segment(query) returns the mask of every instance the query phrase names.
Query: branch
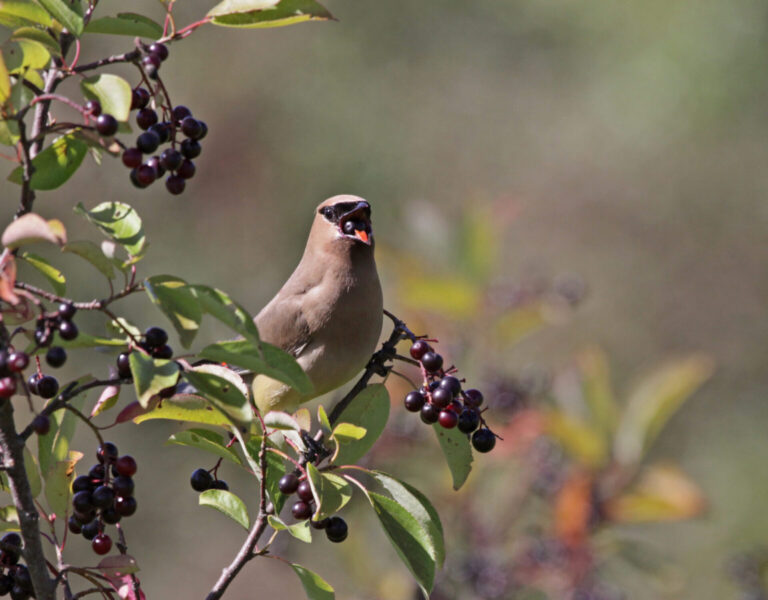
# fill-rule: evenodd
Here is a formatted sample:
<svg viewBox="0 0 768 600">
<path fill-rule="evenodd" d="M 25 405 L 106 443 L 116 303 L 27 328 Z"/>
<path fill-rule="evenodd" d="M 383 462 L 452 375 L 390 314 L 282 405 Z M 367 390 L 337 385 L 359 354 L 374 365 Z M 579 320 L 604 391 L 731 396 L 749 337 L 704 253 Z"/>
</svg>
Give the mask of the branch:
<svg viewBox="0 0 768 600">
<path fill-rule="evenodd" d="M 72 73 L 80 73 L 91 70 L 97 69 L 101 67 L 113 64 L 137 61 L 141 56 L 141 50 L 138 48 L 125 53 L 108 57 L 70 69 Z"/>
<path fill-rule="evenodd" d="M 114 301 L 121 299 L 133 293 L 144 290 L 142 283 L 134 283 L 127 286 L 122 290 L 104 299 L 98 299 L 86 302 L 77 302 L 73 303 L 74 307 L 79 310 L 102 310 Z M 42 289 L 23 282 L 17 281 L 14 287 L 25 291 L 55 303 L 69 302 L 70 299 L 48 292 Z"/>
<path fill-rule="evenodd" d="M 266 478 L 267 472 L 266 449 L 267 436 L 263 435 L 259 455 L 259 468 L 261 473 L 260 488 L 260 501 L 258 514 L 256 520 L 240 550 L 230 565 L 222 570 L 222 574 L 207 596 L 205 600 L 217 600 L 222 597 L 227 588 L 247 562 L 259 555 L 254 550 L 267 525 L 267 511 Z"/>
</svg>

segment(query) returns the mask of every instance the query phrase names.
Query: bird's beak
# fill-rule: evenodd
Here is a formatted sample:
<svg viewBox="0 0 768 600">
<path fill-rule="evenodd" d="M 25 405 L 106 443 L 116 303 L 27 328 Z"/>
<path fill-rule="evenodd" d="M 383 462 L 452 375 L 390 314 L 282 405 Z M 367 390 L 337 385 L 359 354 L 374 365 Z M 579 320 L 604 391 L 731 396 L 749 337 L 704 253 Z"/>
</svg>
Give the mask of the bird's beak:
<svg viewBox="0 0 768 600">
<path fill-rule="evenodd" d="M 339 228 L 345 233 L 349 230 L 344 226 L 351 221 L 350 232 L 346 234 L 349 235 L 353 232 L 355 237 L 370 246 L 372 242 L 372 230 L 370 218 L 370 205 L 365 202 L 359 202 L 355 208 L 341 216 L 339 220 Z"/>
</svg>

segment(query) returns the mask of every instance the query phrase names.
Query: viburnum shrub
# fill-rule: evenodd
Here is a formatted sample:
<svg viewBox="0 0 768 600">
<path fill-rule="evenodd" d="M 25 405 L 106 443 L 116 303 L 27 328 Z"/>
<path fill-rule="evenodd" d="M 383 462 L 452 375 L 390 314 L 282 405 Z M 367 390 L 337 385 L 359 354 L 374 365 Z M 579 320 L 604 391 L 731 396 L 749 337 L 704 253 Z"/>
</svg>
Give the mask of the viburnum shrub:
<svg viewBox="0 0 768 600">
<path fill-rule="evenodd" d="M 441 521 L 427 498 L 413 486 L 383 472 L 354 465 L 370 450 L 387 423 L 390 404 L 385 386 L 370 380 L 388 375 L 396 359 L 419 367 L 423 379 L 404 399 L 405 407 L 435 429 L 458 488 L 467 477 L 473 449 L 482 453 L 492 451 L 497 439 L 485 422 L 483 393 L 466 385 L 459 371 L 439 354 L 436 340 L 416 335 L 390 312 L 393 330 L 349 393 L 329 411 L 258 414 L 241 372 L 265 373 L 307 394 L 312 384 L 291 355 L 261 341 L 251 315 L 223 291 L 170 276 L 141 274 L 147 243 L 139 213 L 127 203 L 109 201 L 90 208 L 78 203 L 73 211 L 107 239 L 68 240 L 65 224 L 33 212 L 36 192 L 58 189 L 74 174 L 87 154 L 119 156 L 135 186 L 142 189 L 163 178 L 170 194 L 180 194 L 194 175 L 208 127 L 190 107 L 172 103 L 162 77 L 163 65 L 180 42 L 204 25 L 256 28 L 332 18 L 315 0 L 224 0 L 198 21 L 182 27 L 173 19 L 173 1 L 165 0 L 162 24 L 143 14 L 101 15 L 97 0 L 30 0 L 0 2 L 0 24 L 11 31 L 0 56 L 0 142 L 16 151 L 18 165 L 8 177 L 21 187 L 19 208 L 0 238 L 0 443 L 3 485 L 13 502 L 0 510 L 2 529 L 8 531 L 0 541 L 0 594 L 22 599 L 81 598 L 89 594 L 138 600 L 145 597 L 137 575 L 141 558 L 128 554 L 127 517 L 142 518 L 133 488 L 145 468 L 101 435 L 104 427 L 166 418 L 191 424 L 169 441 L 210 453 L 212 461 L 193 472 L 189 481 L 201 504 L 214 507 L 244 527 L 248 534 L 205 598 L 219 599 L 247 561 L 268 552 L 275 536 L 284 532 L 309 543 L 315 529 L 333 543 L 343 542 L 355 527 L 340 515 L 357 488 L 373 509 L 389 539 L 425 594 L 430 591 L 445 555 Z M 119 314 L 121 300 L 143 293 L 169 320 L 183 348 L 190 348 L 206 315 L 226 325 L 237 340 L 209 343 L 177 355 L 165 330 L 155 324 L 143 329 Z M 79 257 L 106 278 L 105 297 L 86 300 L 67 293 L 66 275 L 46 259 L 28 250 L 33 244 L 50 244 Z M 115 352 L 111 371 L 60 382 L 54 371 L 69 361 L 70 348 L 87 349 L 79 355 L 86 371 L 89 352 Z M 117 53 L 83 65 L 81 49 L 96 33 L 114 37 Z M 332 598 L 334 590 L 318 575 L 295 563 L 293 567 L 310 598 Z M 70 564 L 66 553 L 71 544 L 82 544 L 81 535 L 102 558 L 96 566 Z M 252 474 L 252 488 L 232 492 L 221 476 L 224 466 Z M 69 445 L 77 425 L 86 425 L 93 434 L 93 446 L 79 449 Z M 79 328 L 77 318 L 88 311 L 102 315 L 104 329 Z M 108 72 L 116 63 L 136 66 L 135 76 L 127 79 Z M 34 270 L 49 282 L 50 292 L 24 280 Z M 81 95 L 58 93 L 60 83 L 77 80 Z M 60 106 L 78 111 L 75 121 L 57 116 Z M 29 423 L 19 421 L 19 404 L 35 413 Z M 100 391 L 95 403 L 85 409 L 88 391 Z M 401 342 L 409 343 L 410 358 L 397 353 Z M 131 396 L 126 405 L 118 405 L 120 393 Z M 133 43 L 122 43 L 117 35 L 134 37 Z"/>
</svg>

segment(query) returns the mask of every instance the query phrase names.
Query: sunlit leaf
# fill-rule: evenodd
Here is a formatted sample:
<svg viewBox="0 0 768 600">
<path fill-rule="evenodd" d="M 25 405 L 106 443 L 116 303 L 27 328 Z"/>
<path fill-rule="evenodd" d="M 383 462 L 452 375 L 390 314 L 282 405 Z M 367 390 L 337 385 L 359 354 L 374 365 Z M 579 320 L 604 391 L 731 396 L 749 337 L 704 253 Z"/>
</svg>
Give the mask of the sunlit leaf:
<svg viewBox="0 0 768 600">
<path fill-rule="evenodd" d="M 362 439 L 366 435 L 367 431 L 365 428 L 350 424 L 351 423 L 339 423 L 333 430 L 332 437 L 341 444 L 348 444 Z"/>
<path fill-rule="evenodd" d="M 150 420 L 163 419 L 186 422 L 213 425 L 226 426 L 231 422 L 226 415 L 211 406 L 210 402 L 200 396 L 189 394 L 178 394 L 169 399 L 163 399 L 162 403 L 148 412 L 143 412 L 134 408 L 131 415 L 126 415 L 126 419 L 131 419 L 138 424 Z M 118 417 L 118 422 L 122 422 Z"/>
<path fill-rule="evenodd" d="M 130 366 L 138 401 L 143 407 L 147 407 L 151 397 L 157 394 L 162 390 L 175 385 L 178 380 L 179 370 L 178 364 L 173 361 L 161 359 L 155 359 L 139 351 L 132 351 L 129 356 Z"/>
<path fill-rule="evenodd" d="M 0 105 L 4 105 L 11 95 L 11 89 L 12 91 L 10 76 L 2 54 L 0 54 Z M 6 145 L 13 145 L 18 138 L 19 134 L 18 126 L 18 122 L 11 120 L 2 120 L 0 123 L 2 126 L 2 143 Z"/>
<path fill-rule="evenodd" d="M 110 409 L 115 405 L 119 398 L 121 386 L 117 385 L 111 385 L 103 388 L 103 389 L 95 405 L 91 412 L 90 417 L 94 417 Z M 110 378 L 114 377 L 118 374 L 116 368 L 110 366 Z"/>
<path fill-rule="evenodd" d="M 438 438 L 439 443 L 448 464 L 452 477 L 453 487 L 456 491 L 462 486 L 471 472 L 473 459 L 472 453 L 468 436 L 462 433 L 457 429 L 446 429 L 437 424 L 432 426 Z"/>
<path fill-rule="evenodd" d="M 13 40 L 29 40 L 41 44 L 46 47 L 48 51 L 58 56 L 61 54 L 61 49 L 57 40 L 44 30 L 34 27 L 22 27 L 15 30 L 10 38 Z"/>
<path fill-rule="evenodd" d="M 42 483 L 37 462 L 32 454 L 27 447 L 24 447 L 24 458 L 25 470 L 30 487 L 32 497 L 35 498 L 39 495 L 42 490 Z"/>
<path fill-rule="evenodd" d="M 365 429 L 365 434 L 359 441 L 350 441 L 340 446 L 334 461 L 335 464 L 354 464 L 368 452 L 384 430 L 389 416 L 390 404 L 388 391 L 383 384 L 374 384 L 366 387 L 345 409 L 340 416 L 340 420 Z"/>
<path fill-rule="evenodd" d="M 189 429 L 171 435 L 167 443 L 197 448 L 225 459 L 239 465 L 240 461 L 233 449 L 227 447 L 228 440 L 225 441 L 222 436 L 212 431 L 204 429 Z"/>
<path fill-rule="evenodd" d="M 260 338 L 252 316 L 241 306 L 222 291 L 208 286 L 198 285 L 192 285 L 188 287 L 197 298 L 203 310 L 232 329 L 254 345 L 258 346 Z"/>
<path fill-rule="evenodd" d="M 310 20 L 323 20 L 334 19 L 330 12 L 314 0 L 224 0 L 210 10 L 208 14 L 214 24 L 230 27 L 253 28 L 273 27 L 290 25 Z"/>
<path fill-rule="evenodd" d="M 136 560 L 133 556 L 126 554 L 115 554 L 117 555 L 107 556 L 100 561 L 97 567 L 105 576 L 114 577 L 138 572 L 140 570 Z"/>
<path fill-rule="evenodd" d="M 332 427 L 328 419 L 328 416 L 323 406 L 319 404 L 317 411 L 318 416 L 318 420 L 321 426 L 324 427 L 327 432 L 331 432 L 333 428 Z"/>
<path fill-rule="evenodd" d="M 65 0 L 37 0 L 43 7 L 72 34 L 78 37 L 82 34 L 84 23 L 81 2 L 68 2 Z"/>
<path fill-rule="evenodd" d="M 202 310 L 196 296 L 192 293 L 183 280 L 170 275 L 158 275 L 145 279 L 145 289 L 150 298 L 169 319 L 179 335 L 183 347 L 189 347 L 197 333 L 203 315 Z"/>
<path fill-rule="evenodd" d="M 66 243 L 66 234 L 60 221 L 56 220 L 47 221 L 35 213 L 28 213 L 11 222 L 4 231 L 0 240 L 5 247 L 13 249 L 25 245 L 37 242 L 48 242 L 60 245 Z"/>
<path fill-rule="evenodd" d="M 289 534 L 303 542 L 307 543 L 311 543 L 312 539 L 309 520 L 305 520 L 289 525 L 285 523 L 278 517 L 273 515 L 268 515 L 268 521 L 270 526 L 277 531 L 287 531 Z"/>
<path fill-rule="evenodd" d="M 20 529 L 17 508 L 12 505 L 0 507 L 0 532 L 11 531 L 19 531 Z"/>
<path fill-rule="evenodd" d="M 305 592 L 309 600 L 335 600 L 335 595 L 333 588 L 317 574 L 302 566 L 297 564 L 291 564 L 291 566 L 300 579 Z"/>
<path fill-rule="evenodd" d="M 592 420 L 595 424 L 606 436 L 610 436 L 615 429 L 618 419 L 618 412 L 615 399 L 611 387 L 610 374 L 606 356 L 599 348 L 591 347 L 581 352 L 578 357 L 578 362 L 582 376 L 582 382 L 584 397 L 590 409 Z"/>
<path fill-rule="evenodd" d="M 101 105 L 103 113 L 109 114 L 119 121 L 124 121 L 128 119 L 131 108 L 132 93 L 130 84 L 121 77 L 111 74 L 99 74 L 81 80 L 80 85 L 84 96 L 90 100 L 97 100 Z"/>
<path fill-rule="evenodd" d="M 61 518 L 66 514 L 69 508 L 69 501 L 71 493 L 71 484 L 74 477 L 75 467 L 76 463 L 84 456 L 81 452 L 69 452 L 67 459 L 54 462 L 49 468 L 45 478 L 45 498 L 51 513 Z"/>
<path fill-rule="evenodd" d="M 307 472 L 313 493 L 317 503 L 316 509 L 313 518 L 317 521 L 336 514 L 351 499 L 352 489 L 349 483 L 341 477 L 331 473 L 321 472 L 309 462 L 307 465 Z"/>
<path fill-rule="evenodd" d="M 238 423 L 249 423 L 253 418 L 253 412 L 246 396 L 242 392 L 237 382 L 233 381 L 233 377 L 223 377 L 219 374 L 213 374 L 197 370 L 184 372 L 183 377 L 193 386 L 197 389 L 200 394 L 212 402 L 215 407 Z M 238 377 L 234 372 L 230 371 L 234 377 Z"/>
<path fill-rule="evenodd" d="M 585 466 L 597 467 L 605 463 L 608 458 L 609 448 L 605 438 L 593 427 L 586 423 L 559 411 L 549 411 L 543 415 L 545 431 L 561 444 L 564 450 Z"/>
<path fill-rule="evenodd" d="M 199 504 L 203 506 L 209 506 L 218 510 L 232 519 L 239 524 L 245 529 L 249 530 L 249 519 L 246 507 L 242 500 L 234 494 L 225 490 L 215 490 L 211 489 L 201 493 L 199 497 Z"/>
<path fill-rule="evenodd" d="M 153 39 L 157 39 L 162 37 L 163 31 L 162 26 L 146 16 L 136 13 L 124 12 L 126 13 L 118 13 L 115 17 L 108 16 L 92 20 L 85 26 L 85 33 L 92 33 L 116 35 L 125 35 L 133 37 L 143 37 Z"/>
<path fill-rule="evenodd" d="M 112 262 L 106 257 L 99 246 L 89 241 L 77 241 L 68 243 L 62 247 L 62 251 L 73 253 L 81 257 L 90 263 L 102 273 L 107 279 L 112 279 L 115 275 Z"/>
<path fill-rule="evenodd" d="M 2 0 L 0 3 L 0 25 L 10 28 L 14 28 L 31 25 L 40 25 L 44 27 L 49 27 L 52 23 L 50 15 L 42 8 L 37 4 L 28 0 Z"/>
<path fill-rule="evenodd" d="M 55 294 L 62 296 L 66 295 L 66 280 L 62 272 L 52 265 L 45 259 L 35 254 L 26 252 L 19 255 L 20 258 L 33 267 L 48 280 Z"/>
<path fill-rule="evenodd" d="M 70 134 L 69 134 L 55 139 L 52 144 L 39 153 L 32 161 L 35 170 L 30 180 L 30 188 L 37 190 L 50 190 L 55 189 L 64 184 L 75 172 L 79 167 L 87 152 L 87 144 Z M 16 167 L 9 176 L 7 180 L 21 185 L 23 176 L 21 167 Z"/>
<path fill-rule="evenodd" d="M 50 60 L 50 53 L 47 46 L 37 41 L 28 39 L 20 39 L 16 40 L 10 39 L 4 42 L 0 47 L 7 70 L 12 74 L 16 74 L 25 75 L 37 69 L 42 69 L 46 67 Z"/>
<path fill-rule="evenodd" d="M 80 202 L 74 209 L 77 214 L 83 216 L 96 226 L 108 237 L 124 247 L 131 256 L 140 256 L 146 244 L 144 231 L 141 219 L 133 208 L 125 203 L 117 202 L 103 202 L 88 212 Z"/>
</svg>

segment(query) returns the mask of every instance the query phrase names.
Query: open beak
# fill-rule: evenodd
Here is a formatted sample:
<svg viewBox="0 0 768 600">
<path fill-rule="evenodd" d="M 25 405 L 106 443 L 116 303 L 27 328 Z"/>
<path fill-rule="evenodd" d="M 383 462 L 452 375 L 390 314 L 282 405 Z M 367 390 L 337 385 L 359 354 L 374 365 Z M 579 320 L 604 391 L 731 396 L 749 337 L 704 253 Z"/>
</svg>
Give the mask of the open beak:
<svg viewBox="0 0 768 600">
<path fill-rule="evenodd" d="M 353 235 L 367 245 L 371 245 L 372 241 L 372 231 L 370 219 L 370 206 L 365 202 L 359 202 L 355 208 L 341 216 L 339 220 L 339 228 L 347 235 Z"/>
</svg>

